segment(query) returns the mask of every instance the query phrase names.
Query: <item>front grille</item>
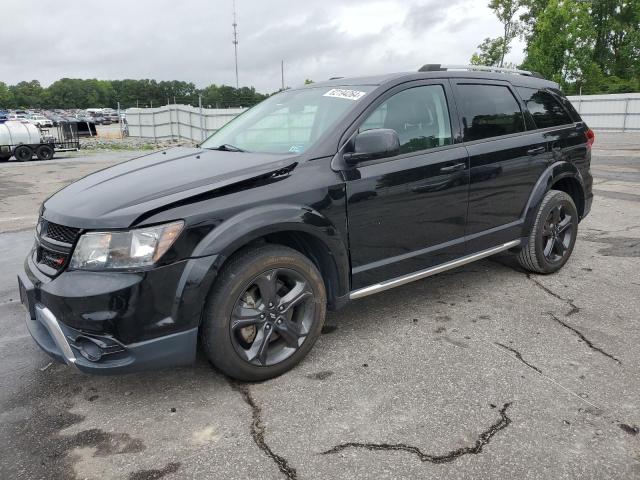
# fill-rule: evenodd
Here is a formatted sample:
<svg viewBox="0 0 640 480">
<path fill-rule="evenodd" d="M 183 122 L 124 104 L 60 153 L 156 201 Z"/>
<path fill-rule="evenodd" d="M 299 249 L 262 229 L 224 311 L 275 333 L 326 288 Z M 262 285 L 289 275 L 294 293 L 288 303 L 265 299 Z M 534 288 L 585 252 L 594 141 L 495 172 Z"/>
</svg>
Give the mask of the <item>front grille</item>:
<svg viewBox="0 0 640 480">
<path fill-rule="evenodd" d="M 77 228 L 64 226 L 41 219 L 39 231 L 41 236 L 46 237 L 52 240 L 72 245 L 75 241 L 78 235 L 80 229 Z"/>
<path fill-rule="evenodd" d="M 41 271 L 50 276 L 54 276 L 65 268 L 71 253 L 73 245 L 80 233 L 80 229 L 66 226 L 54 223 L 41 218 L 39 221 L 37 229 L 37 242 L 34 258 L 36 264 Z"/>
<path fill-rule="evenodd" d="M 53 270 L 57 272 L 61 270 L 65 266 L 68 256 L 68 254 L 58 252 L 45 248 L 47 247 L 39 246 L 38 245 L 36 255 L 36 261 L 39 266 L 44 265 Z"/>
</svg>

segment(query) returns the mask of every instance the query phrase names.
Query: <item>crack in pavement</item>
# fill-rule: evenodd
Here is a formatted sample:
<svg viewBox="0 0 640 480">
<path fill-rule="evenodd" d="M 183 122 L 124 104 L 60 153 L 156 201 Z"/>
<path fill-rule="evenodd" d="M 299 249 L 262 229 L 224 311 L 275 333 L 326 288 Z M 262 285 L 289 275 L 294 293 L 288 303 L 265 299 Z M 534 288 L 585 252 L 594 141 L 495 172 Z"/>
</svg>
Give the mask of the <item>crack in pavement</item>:
<svg viewBox="0 0 640 480">
<path fill-rule="evenodd" d="M 251 435 L 258 448 L 263 451 L 266 455 L 272 459 L 282 473 L 290 480 L 297 480 L 297 474 L 296 469 L 289 465 L 287 460 L 283 457 L 275 453 L 267 443 L 265 439 L 265 428 L 262 422 L 262 410 L 253 397 L 250 391 L 249 386 L 240 384 L 234 382 L 230 382 L 233 389 L 240 393 L 243 397 L 244 401 L 250 406 L 252 413 Z"/>
<path fill-rule="evenodd" d="M 622 363 L 619 359 L 600 348 L 596 346 L 583 334 L 579 331 L 562 320 L 552 313 L 548 311 L 548 315 L 561 325 L 575 333 L 580 339 L 586 343 L 589 348 L 615 361 L 620 365 L 622 365 Z"/>
<path fill-rule="evenodd" d="M 521 356 L 520 352 L 513 348 L 498 342 L 493 342 L 497 345 L 515 354 L 516 358 L 524 364 L 530 368 L 538 372 L 538 373 L 542 373 L 542 371 L 537 367 L 523 359 L 522 354 Z"/>
<path fill-rule="evenodd" d="M 403 444 L 371 443 L 350 442 L 341 444 L 321 453 L 324 455 L 337 453 L 349 448 L 361 448 L 373 451 L 402 451 L 414 454 L 423 462 L 428 462 L 436 464 L 450 463 L 465 455 L 481 453 L 484 446 L 488 444 L 494 435 L 508 426 L 512 421 L 506 414 L 507 409 L 511 406 L 512 402 L 506 402 L 499 411 L 501 418 L 480 434 L 478 439 L 473 446 L 462 447 L 442 455 L 434 455 L 422 452 L 419 448 L 411 445 Z"/>
<path fill-rule="evenodd" d="M 563 321 L 557 316 L 550 312 L 547 312 L 553 319 L 564 327 L 575 333 L 580 339 L 584 341 L 587 346 L 593 350 L 615 361 L 620 365 L 622 365 L 622 363 L 619 359 L 593 344 L 586 336 L 570 325 Z M 526 276 L 530 280 L 537 286 L 548 294 L 568 304 L 572 309 L 564 315 L 568 317 L 576 313 L 580 312 L 581 309 L 574 304 L 573 300 L 565 298 L 550 289 L 527 273 Z"/>
<path fill-rule="evenodd" d="M 526 276 L 530 280 L 537 286 L 545 292 L 550 295 L 568 304 L 572 308 L 569 312 L 564 315 L 568 317 L 576 313 L 579 313 L 581 309 L 575 305 L 572 299 L 567 299 L 556 293 L 547 287 L 536 279 L 532 277 L 530 273 L 527 273 Z"/>
</svg>

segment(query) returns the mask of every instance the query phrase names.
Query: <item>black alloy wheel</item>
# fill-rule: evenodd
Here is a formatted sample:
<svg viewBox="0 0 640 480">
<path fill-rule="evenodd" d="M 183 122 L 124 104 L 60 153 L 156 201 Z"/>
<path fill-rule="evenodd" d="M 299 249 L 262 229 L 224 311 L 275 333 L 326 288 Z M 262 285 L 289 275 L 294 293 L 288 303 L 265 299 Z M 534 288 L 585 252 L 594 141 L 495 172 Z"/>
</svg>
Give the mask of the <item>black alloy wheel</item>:
<svg viewBox="0 0 640 480">
<path fill-rule="evenodd" d="M 538 209 L 533 227 L 526 243 L 518 253 L 518 259 L 521 266 L 527 270 L 535 273 L 548 274 L 558 271 L 568 260 L 573 250 L 577 235 L 579 217 L 574 201 L 567 193 L 555 190 L 550 190 L 543 199 Z"/>
<path fill-rule="evenodd" d="M 574 218 L 567 210 L 563 204 L 556 204 L 550 211 L 544 224 L 542 235 L 543 239 L 543 253 L 548 262 L 553 263 L 560 262 L 568 251 L 572 239 Z"/>
<path fill-rule="evenodd" d="M 233 345 L 239 355 L 252 365 L 269 366 L 282 362 L 295 353 L 308 335 L 314 319 L 314 310 L 313 293 L 307 282 L 301 274 L 291 269 L 274 269 L 262 273 L 257 277 L 251 280 L 237 301 L 231 316 L 230 333 Z"/>
<path fill-rule="evenodd" d="M 214 366 L 231 377 L 245 381 L 259 381 L 277 376 L 291 369 L 304 358 L 320 335 L 326 312 L 326 294 L 323 278 L 313 262 L 298 251 L 281 245 L 266 244 L 243 249 L 226 261 L 217 276 L 208 298 L 200 331 L 203 349 Z"/>
</svg>

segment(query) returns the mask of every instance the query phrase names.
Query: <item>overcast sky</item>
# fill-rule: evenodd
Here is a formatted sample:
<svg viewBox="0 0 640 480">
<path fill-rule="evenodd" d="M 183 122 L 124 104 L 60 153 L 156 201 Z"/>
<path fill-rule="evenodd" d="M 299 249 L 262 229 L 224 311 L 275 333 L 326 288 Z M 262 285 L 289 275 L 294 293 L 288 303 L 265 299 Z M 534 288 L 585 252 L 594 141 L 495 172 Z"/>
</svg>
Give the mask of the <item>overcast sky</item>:
<svg viewBox="0 0 640 480">
<path fill-rule="evenodd" d="M 235 85 L 232 37 L 232 0 L 0 0 L 0 81 L 10 84 L 37 78 L 44 86 L 62 77 L 107 79 L 142 78 L 190 81 L 201 87 L 212 83 Z M 414 70 L 426 63 L 466 63 L 484 37 L 500 35 L 501 26 L 483 0 L 237 0 L 240 85 L 255 86 L 260 92 L 272 92 L 280 87 L 280 61 L 284 60 L 286 86 L 297 86 L 307 78 L 317 81 L 332 77 Z M 507 60 L 517 62 L 522 59 L 521 45 L 516 43 Z"/>
</svg>

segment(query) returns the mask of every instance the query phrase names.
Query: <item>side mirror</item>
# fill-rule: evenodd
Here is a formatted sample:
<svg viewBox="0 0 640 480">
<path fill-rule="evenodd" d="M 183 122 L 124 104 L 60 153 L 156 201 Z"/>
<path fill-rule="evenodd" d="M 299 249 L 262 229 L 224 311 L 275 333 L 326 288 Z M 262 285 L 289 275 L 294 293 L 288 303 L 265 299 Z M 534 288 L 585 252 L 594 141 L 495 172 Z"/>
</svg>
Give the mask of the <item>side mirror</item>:
<svg viewBox="0 0 640 480">
<path fill-rule="evenodd" d="M 394 156 L 400 154 L 400 143 L 398 135 L 396 131 L 392 129 L 373 129 L 358 133 L 353 142 L 353 152 L 348 152 L 343 154 L 343 160 L 351 166 L 363 161 L 385 158 Z"/>
</svg>

